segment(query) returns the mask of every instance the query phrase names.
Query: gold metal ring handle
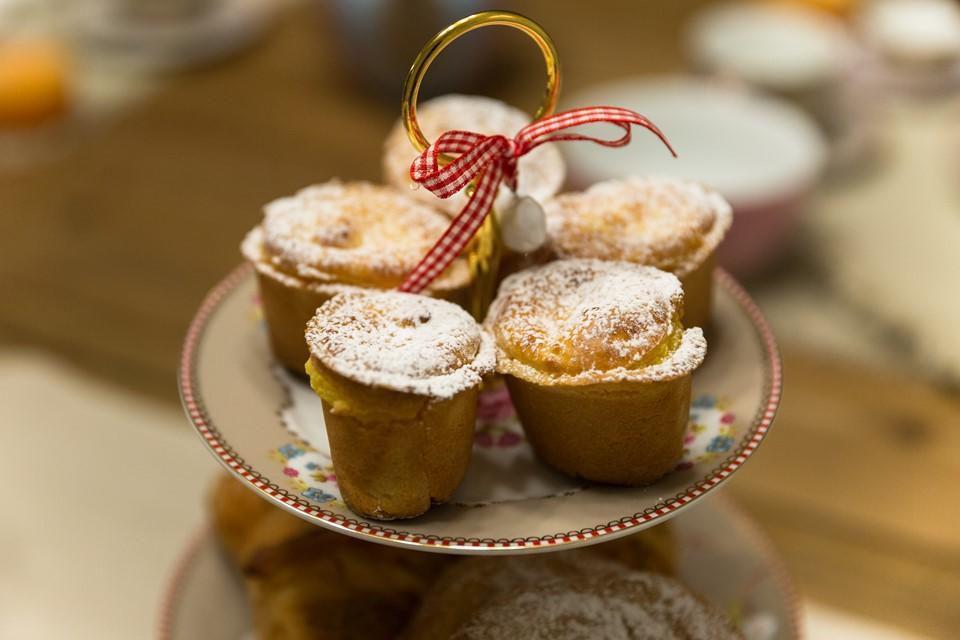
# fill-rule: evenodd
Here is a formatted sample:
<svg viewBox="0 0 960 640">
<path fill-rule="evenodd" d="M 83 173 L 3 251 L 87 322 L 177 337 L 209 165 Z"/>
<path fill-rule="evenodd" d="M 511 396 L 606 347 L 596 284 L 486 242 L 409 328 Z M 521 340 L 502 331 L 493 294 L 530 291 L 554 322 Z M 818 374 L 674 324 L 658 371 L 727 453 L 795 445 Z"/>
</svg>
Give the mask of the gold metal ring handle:
<svg viewBox="0 0 960 640">
<path fill-rule="evenodd" d="M 481 27 L 499 25 L 519 29 L 531 37 L 538 45 L 545 59 L 547 77 L 546 90 L 541 104 L 534 116 L 536 120 L 552 114 L 557 102 L 560 86 L 560 71 L 558 54 L 552 40 L 539 24 L 519 14 L 506 11 L 487 11 L 471 15 L 452 24 L 435 35 L 423 48 L 414 61 L 405 80 L 401 107 L 402 119 L 409 138 L 418 152 L 422 152 L 430 145 L 417 122 L 416 110 L 420 86 L 429 66 L 445 48 L 460 36 Z M 488 215 L 466 252 L 469 267 L 474 280 L 470 295 L 470 308 L 477 321 L 482 321 L 495 292 L 502 249 L 497 222 L 495 215 Z M 441 154 L 441 162 L 448 162 L 450 158 Z M 468 194 L 474 188 L 470 184 Z"/>
<path fill-rule="evenodd" d="M 560 72 L 559 59 L 553 41 L 540 25 L 525 16 L 510 11 L 485 11 L 464 18 L 450 25 L 435 35 L 423 48 L 414 61 L 408 73 L 404 84 L 401 109 L 403 122 L 409 138 L 419 152 L 424 151 L 430 144 L 417 122 L 416 109 L 420 86 L 429 66 L 446 47 L 459 37 L 478 28 L 497 25 L 515 28 L 529 35 L 539 47 L 545 59 L 547 76 L 546 89 L 541 105 L 534 115 L 534 120 L 550 115 L 555 108 L 560 88 Z"/>
</svg>

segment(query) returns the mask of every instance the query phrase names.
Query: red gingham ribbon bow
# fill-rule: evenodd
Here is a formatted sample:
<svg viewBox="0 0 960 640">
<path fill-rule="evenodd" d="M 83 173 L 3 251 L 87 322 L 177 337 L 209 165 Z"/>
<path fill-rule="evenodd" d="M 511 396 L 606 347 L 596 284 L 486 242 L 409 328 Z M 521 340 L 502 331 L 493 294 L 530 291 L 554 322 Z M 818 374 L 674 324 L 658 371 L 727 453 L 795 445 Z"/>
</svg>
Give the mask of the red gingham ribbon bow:
<svg viewBox="0 0 960 640">
<path fill-rule="evenodd" d="M 447 198 L 467 187 L 476 177 L 476 189 L 466 205 L 435 244 L 399 287 L 400 291 L 419 293 L 434 280 L 461 252 L 476 232 L 491 209 L 501 183 L 504 179 L 512 190 L 516 189 L 518 158 L 543 143 L 559 141 L 589 141 L 609 147 L 622 147 L 631 141 L 631 125 L 639 125 L 653 132 L 675 156 L 675 152 L 661 131 L 645 117 L 633 111 L 617 107 L 588 107 L 569 110 L 536 121 L 523 128 L 512 139 L 502 135 L 489 136 L 466 131 L 447 131 L 412 162 L 410 170 L 411 178 L 441 198 Z M 572 133 L 555 133 L 566 129 L 595 122 L 607 122 L 622 128 L 624 132 L 620 138 L 609 140 Z M 453 161 L 441 167 L 439 160 L 440 154 L 458 155 Z"/>
</svg>

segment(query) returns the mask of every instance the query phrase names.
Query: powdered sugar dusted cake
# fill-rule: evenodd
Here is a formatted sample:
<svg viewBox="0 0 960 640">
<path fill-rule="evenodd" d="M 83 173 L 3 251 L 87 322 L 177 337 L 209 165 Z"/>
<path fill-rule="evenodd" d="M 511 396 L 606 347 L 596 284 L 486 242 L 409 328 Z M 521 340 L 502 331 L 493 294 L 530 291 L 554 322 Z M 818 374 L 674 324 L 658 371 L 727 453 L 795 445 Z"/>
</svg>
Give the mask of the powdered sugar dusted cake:
<svg viewBox="0 0 960 640">
<path fill-rule="evenodd" d="M 441 212 L 415 200 L 395 189 L 363 182 L 346 183 L 333 180 L 306 188 L 291 196 L 278 199 L 265 206 L 263 222 L 249 232 L 241 246 L 242 255 L 255 267 L 259 294 L 273 352 L 279 362 L 301 376 L 308 354 L 303 338 L 304 327 L 319 306 L 338 293 L 368 289 L 388 289 L 398 286 L 445 230 L 450 220 Z M 429 294 L 456 300 L 465 298 L 472 278 L 466 259 L 457 259 L 426 289 Z"/>
<path fill-rule="evenodd" d="M 452 567 L 440 578 L 428 594 L 407 635 L 424 640 L 447 638 L 463 640 L 499 640 L 506 638 L 573 640 L 602 638 L 606 640 L 659 640 L 674 639 L 721 640 L 743 638 L 722 613 L 705 603 L 676 580 L 662 575 L 632 570 L 583 550 L 573 552 L 522 557 L 507 561 L 496 558 L 471 559 Z"/>
<path fill-rule="evenodd" d="M 417 119 L 424 134 L 431 142 L 447 130 L 466 130 L 488 135 L 497 134 L 512 136 L 531 121 L 527 114 L 500 101 L 486 97 L 451 94 L 424 102 L 417 110 Z M 518 165 L 518 192 L 542 201 L 559 192 L 565 178 L 565 167 L 561 154 L 554 146 L 547 144 L 538 147 L 520 158 Z M 398 121 L 386 139 L 383 158 L 384 182 L 405 190 L 410 187 L 410 166 L 418 151 L 410 143 L 402 122 Z M 451 216 L 457 215 L 466 203 L 466 196 L 463 192 L 442 201 L 427 190 L 420 187 L 410 193 L 420 201 L 438 206 Z"/>
<path fill-rule="evenodd" d="M 672 470 L 682 455 L 684 432 L 688 421 L 693 372 L 703 361 L 707 346 L 700 327 L 685 329 L 681 321 L 684 297 L 678 277 L 655 268 L 624 262 L 579 259 L 560 260 L 505 278 L 484 322 L 496 344 L 498 373 L 503 374 L 528 442 L 543 462 L 573 477 L 609 484 L 636 486 L 648 485 Z"/>
<path fill-rule="evenodd" d="M 307 324 L 306 339 L 311 355 L 335 373 L 360 384 L 442 399 L 449 398 L 466 389 L 478 386 L 483 376 L 493 371 L 494 353 L 491 341 L 466 311 L 452 303 L 414 294 L 392 291 L 344 292 L 324 304 Z"/>
<path fill-rule="evenodd" d="M 472 450 L 478 393 L 484 375 L 492 372 L 495 359 L 491 341 L 467 312 L 452 303 L 414 294 L 391 291 L 357 291 L 340 294 L 321 306 L 307 324 L 306 342 L 310 352 L 306 367 L 312 387 L 321 400 L 331 457 L 343 499 L 352 511 L 362 516 L 380 520 L 416 517 L 434 505 L 449 500 L 466 473 Z"/>
<path fill-rule="evenodd" d="M 669 178 L 647 177 L 631 177 L 598 183 L 582 192 L 563 194 L 545 203 L 550 241 L 555 252 L 562 257 L 595 258 L 607 260 L 623 260 L 656 267 L 672 272 L 682 279 L 700 266 L 717 247 L 732 223 L 732 208 L 719 194 L 697 183 Z"/>
<path fill-rule="evenodd" d="M 702 363 L 707 345 L 699 328 L 683 329 L 679 321 L 683 307 L 683 294 L 678 277 L 657 269 L 629 263 L 594 260 L 561 260 L 510 276 L 503 283 L 487 317 L 486 325 L 496 341 L 499 371 L 533 382 L 572 385 L 626 380 L 645 381 L 669 380 L 689 373 Z"/>
<path fill-rule="evenodd" d="M 324 184 L 307 187 L 292 196 L 278 199 L 265 206 L 263 223 L 249 233 L 242 245 L 243 254 L 260 269 L 269 271 L 272 276 L 285 277 L 300 284 L 327 285 L 331 284 L 386 288 L 398 285 L 446 229 L 449 220 L 438 211 L 409 197 L 405 192 L 364 182 L 343 183 L 333 180 Z M 442 290 L 465 285 L 471 276 L 463 260 L 454 263 L 434 286 Z"/>
<path fill-rule="evenodd" d="M 557 580 L 544 582 L 530 588 L 517 590 L 490 603 L 467 621 L 451 638 L 459 640 L 498 640 L 504 638 L 525 638 L 531 640 L 585 640 L 599 638 L 610 640 L 651 640 L 680 639 L 715 640 L 743 638 L 723 615 L 703 603 L 678 582 L 656 574 L 614 573 L 595 576 L 576 582 Z"/>
</svg>

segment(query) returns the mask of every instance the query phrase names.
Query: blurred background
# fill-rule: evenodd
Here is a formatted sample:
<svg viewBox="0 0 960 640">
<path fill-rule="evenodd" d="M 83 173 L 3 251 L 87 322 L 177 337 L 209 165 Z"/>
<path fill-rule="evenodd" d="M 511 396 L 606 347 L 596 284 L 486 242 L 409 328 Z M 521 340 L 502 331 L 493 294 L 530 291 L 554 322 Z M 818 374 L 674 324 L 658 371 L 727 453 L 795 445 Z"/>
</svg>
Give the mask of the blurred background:
<svg viewBox="0 0 960 640">
<path fill-rule="evenodd" d="M 399 114 L 400 88 L 407 66 L 426 39 L 454 19 L 483 8 L 510 8 L 538 20 L 556 40 L 563 65 L 563 106 L 615 103 L 649 115 L 679 148 L 680 159 L 669 164 L 654 144 L 613 152 L 579 144 L 567 148 L 571 188 L 627 171 L 679 174 L 709 183 L 730 198 L 738 214 L 721 259 L 754 294 L 776 329 L 785 360 L 785 395 L 776 427 L 756 458 L 727 490 L 770 534 L 802 589 L 809 635 L 814 638 L 955 638 L 960 631 L 960 286 L 960 5 L 944 0 L 744 2 L 594 0 L 590 3 L 393 0 L 0 0 L 0 408 L 5 515 L 0 520 L 0 637 L 150 637 L 163 585 L 180 548 L 203 520 L 204 494 L 218 471 L 180 412 L 174 377 L 185 328 L 206 291 L 240 261 L 238 243 L 269 200 L 331 177 L 378 180 L 382 139 Z M 532 111 L 542 93 L 542 61 L 534 47 L 515 31 L 484 29 L 458 40 L 430 71 L 423 94 L 480 92 Z"/>
</svg>

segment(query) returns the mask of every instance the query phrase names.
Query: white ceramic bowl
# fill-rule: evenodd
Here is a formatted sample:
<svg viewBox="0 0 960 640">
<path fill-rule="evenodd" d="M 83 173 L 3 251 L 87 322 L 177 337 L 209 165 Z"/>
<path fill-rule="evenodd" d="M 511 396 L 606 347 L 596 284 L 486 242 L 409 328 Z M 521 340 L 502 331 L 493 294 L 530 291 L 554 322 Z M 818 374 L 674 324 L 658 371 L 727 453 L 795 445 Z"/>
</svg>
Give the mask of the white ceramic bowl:
<svg viewBox="0 0 960 640">
<path fill-rule="evenodd" d="M 735 209 L 734 225 L 719 251 L 720 263 L 741 276 L 756 273 L 781 253 L 792 236 L 805 199 L 817 183 L 827 157 L 825 141 L 816 125 L 803 111 L 780 99 L 762 96 L 688 77 L 631 78 L 581 91 L 565 100 L 565 106 L 615 105 L 633 109 L 650 118 L 663 131 L 679 154 L 675 160 L 653 136 L 637 129 L 629 147 L 613 149 L 587 143 L 563 144 L 572 187 L 582 188 L 600 180 L 642 174 L 675 176 L 698 181 L 715 188 L 729 200 Z M 608 137 L 618 135 L 607 125 L 589 125 L 583 132 Z"/>
<path fill-rule="evenodd" d="M 749 84 L 784 93 L 814 91 L 825 87 L 841 79 L 849 66 L 854 49 L 843 23 L 839 19 L 799 5 L 747 2 L 731 2 L 708 7 L 697 14 L 686 34 L 686 46 L 689 56 L 698 67 L 722 76 L 740 79 Z"/>
</svg>

